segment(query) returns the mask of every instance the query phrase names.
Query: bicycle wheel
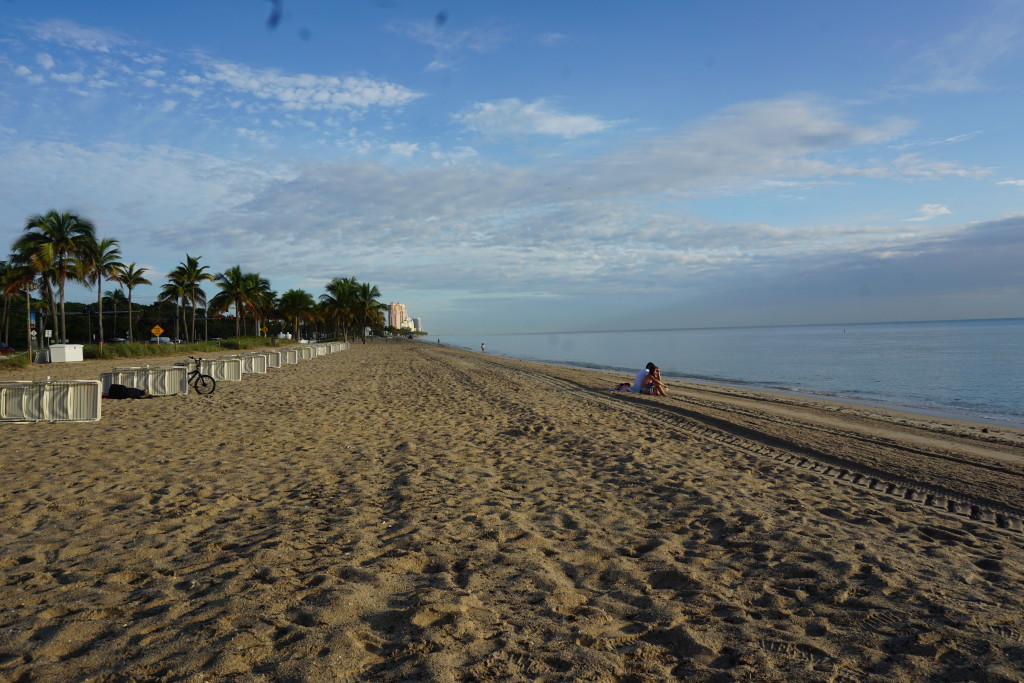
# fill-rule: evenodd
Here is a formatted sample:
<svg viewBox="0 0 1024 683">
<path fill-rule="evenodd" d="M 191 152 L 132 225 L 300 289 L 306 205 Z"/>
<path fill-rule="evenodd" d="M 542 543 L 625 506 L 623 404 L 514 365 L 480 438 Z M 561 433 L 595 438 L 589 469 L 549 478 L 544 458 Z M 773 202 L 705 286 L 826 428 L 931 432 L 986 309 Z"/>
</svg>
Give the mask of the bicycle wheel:
<svg viewBox="0 0 1024 683">
<path fill-rule="evenodd" d="M 212 394 L 215 390 L 216 383 L 213 377 L 206 375 L 198 375 L 192 383 L 193 387 L 197 394 L 205 395 Z"/>
</svg>

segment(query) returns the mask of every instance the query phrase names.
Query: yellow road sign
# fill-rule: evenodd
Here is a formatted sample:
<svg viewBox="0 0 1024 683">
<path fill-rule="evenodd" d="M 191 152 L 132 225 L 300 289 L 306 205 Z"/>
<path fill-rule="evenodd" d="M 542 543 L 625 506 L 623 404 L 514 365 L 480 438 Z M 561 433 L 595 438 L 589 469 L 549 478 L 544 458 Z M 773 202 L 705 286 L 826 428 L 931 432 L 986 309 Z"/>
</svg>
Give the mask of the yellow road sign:
<svg viewBox="0 0 1024 683">
<path fill-rule="evenodd" d="M 163 328 L 158 325 L 155 325 L 151 330 L 151 332 L 154 336 L 159 337 L 164 332 Z"/>
<path fill-rule="evenodd" d="M 264 326 L 261 329 L 261 330 L 264 334 L 268 332 L 268 327 Z"/>
</svg>

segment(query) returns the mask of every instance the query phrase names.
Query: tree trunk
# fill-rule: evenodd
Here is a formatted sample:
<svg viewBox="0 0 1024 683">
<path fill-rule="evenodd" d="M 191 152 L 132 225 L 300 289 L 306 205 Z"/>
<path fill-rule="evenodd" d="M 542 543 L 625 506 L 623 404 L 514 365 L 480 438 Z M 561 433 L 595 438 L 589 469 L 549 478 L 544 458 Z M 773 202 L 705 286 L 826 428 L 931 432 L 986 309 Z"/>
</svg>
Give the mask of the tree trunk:
<svg viewBox="0 0 1024 683">
<path fill-rule="evenodd" d="M 60 339 L 63 344 L 67 340 L 66 325 L 65 298 L 65 285 L 67 273 L 66 266 L 62 261 L 59 273 L 60 280 L 58 284 L 59 289 L 60 311 Z"/>
<path fill-rule="evenodd" d="M 59 322 L 57 306 L 57 300 L 52 286 L 43 278 L 40 291 L 40 301 L 44 301 L 48 303 L 51 313 L 55 323 Z M 41 341 L 44 327 L 41 323 L 37 332 L 38 336 Z M 56 327 L 53 332 L 56 336 L 60 331 Z"/>
<path fill-rule="evenodd" d="M 133 342 L 133 335 L 132 310 L 132 291 L 129 287 L 128 294 L 128 338 L 129 342 Z"/>
<path fill-rule="evenodd" d="M 102 278 L 98 276 L 97 281 L 98 299 L 97 303 L 98 319 L 98 336 L 97 340 L 99 356 L 103 357 L 103 347 L 104 339 L 102 313 L 103 313 L 102 300 Z"/>
<path fill-rule="evenodd" d="M 10 296 L 5 293 L 4 296 L 3 321 L 3 342 L 9 344 L 9 310 Z"/>
<path fill-rule="evenodd" d="M 32 352 L 31 321 L 31 291 L 26 287 L 25 291 L 26 303 L 26 333 L 27 349 L 30 355 L 30 362 L 33 360 L 31 356 Z"/>
</svg>

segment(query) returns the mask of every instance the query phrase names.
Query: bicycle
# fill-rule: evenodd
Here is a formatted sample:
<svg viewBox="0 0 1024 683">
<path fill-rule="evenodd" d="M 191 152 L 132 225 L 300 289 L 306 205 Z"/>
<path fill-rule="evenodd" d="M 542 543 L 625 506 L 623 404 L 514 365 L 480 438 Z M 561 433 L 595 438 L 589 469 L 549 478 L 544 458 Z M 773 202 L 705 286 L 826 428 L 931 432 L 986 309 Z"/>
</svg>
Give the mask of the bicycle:
<svg viewBox="0 0 1024 683">
<path fill-rule="evenodd" d="M 201 373 L 202 359 L 195 357 L 189 357 L 195 364 L 195 369 L 189 372 L 187 376 L 187 381 L 197 394 L 204 395 L 212 394 L 215 390 L 216 382 L 212 376 Z"/>
</svg>

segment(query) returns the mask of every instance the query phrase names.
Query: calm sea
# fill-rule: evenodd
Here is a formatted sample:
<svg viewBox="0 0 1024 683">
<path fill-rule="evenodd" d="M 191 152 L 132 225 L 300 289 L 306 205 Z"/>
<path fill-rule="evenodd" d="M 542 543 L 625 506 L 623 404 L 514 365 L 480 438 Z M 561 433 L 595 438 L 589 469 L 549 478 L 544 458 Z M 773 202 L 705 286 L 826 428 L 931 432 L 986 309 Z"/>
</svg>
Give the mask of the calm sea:
<svg viewBox="0 0 1024 683">
<path fill-rule="evenodd" d="M 1024 318 L 989 320 L 599 332 L 518 334 L 439 337 L 443 343 L 478 351 L 484 342 L 487 353 L 523 359 L 620 372 L 624 382 L 649 361 L 655 362 L 668 377 L 806 394 L 940 415 L 969 418 L 1024 427 Z M 437 336 L 424 339 L 436 344 Z"/>
</svg>

